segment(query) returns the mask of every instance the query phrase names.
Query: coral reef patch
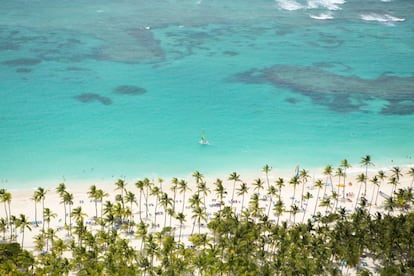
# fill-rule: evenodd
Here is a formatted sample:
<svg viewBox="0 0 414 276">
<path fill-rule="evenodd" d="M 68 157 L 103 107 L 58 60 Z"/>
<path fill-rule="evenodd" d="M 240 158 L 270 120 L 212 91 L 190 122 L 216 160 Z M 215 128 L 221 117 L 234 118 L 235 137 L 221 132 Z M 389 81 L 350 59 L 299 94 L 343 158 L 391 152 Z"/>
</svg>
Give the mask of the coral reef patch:
<svg viewBox="0 0 414 276">
<path fill-rule="evenodd" d="M 84 103 L 87 103 L 98 102 L 104 105 L 110 105 L 112 104 L 112 100 L 110 98 L 94 93 L 83 93 L 74 97 L 77 101 Z"/>
<path fill-rule="evenodd" d="M 377 100 L 381 100 L 387 102 L 379 110 L 380 114 L 393 115 L 403 115 L 414 114 L 414 76 L 405 77 L 395 76 L 384 74 L 374 79 L 365 79 L 352 75 L 341 75 L 321 69 L 315 66 L 304 66 L 276 65 L 271 67 L 258 69 L 254 69 L 236 74 L 230 78 L 230 80 L 239 82 L 255 84 L 260 83 L 268 83 L 276 87 L 283 87 L 308 97 L 315 103 L 325 106 L 336 112 L 346 113 L 349 112 L 364 112 L 368 101 Z"/>
</svg>

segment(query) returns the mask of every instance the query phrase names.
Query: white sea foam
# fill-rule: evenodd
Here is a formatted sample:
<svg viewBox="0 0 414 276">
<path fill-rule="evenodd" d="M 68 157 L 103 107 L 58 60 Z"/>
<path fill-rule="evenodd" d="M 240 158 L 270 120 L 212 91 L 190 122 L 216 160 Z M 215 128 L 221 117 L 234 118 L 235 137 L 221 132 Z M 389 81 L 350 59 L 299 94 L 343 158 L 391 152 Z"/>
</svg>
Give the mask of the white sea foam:
<svg viewBox="0 0 414 276">
<path fill-rule="evenodd" d="M 339 6 L 343 4 L 347 1 L 343 0 L 308 0 L 308 3 L 307 8 L 311 9 L 324 8 L 330 10 L 339 10 L 342 8 Z"/>
<path fill-rule="evenodd" d="M 342 8 L 339 6 L 343 4 L 347 1 L 343 0 L 307 0 L 306 4 L 302 4 L 293 0 L 275 0 L 281 9 L 292 11 L 294 10 L 305 9 L 327 9 L 332 11 L 335 10 L 339 10 Z"/>
<path fill-rule="evenodd" d="M 299 3 L 293 0 L 275 0 L 276 2 L 279 6 L 282 9 L 290 11 L 301 9 L 304 7 Z"/>
<path fill-rule="evenodd" d="M 393 25 L 394 22 L 401 22 L 405 21 L 405 18 L 401 18 L 393 16 L 389 14 L 381 14 L 372 13 L 368 14 L 361 14 L 361 19 L 367 21 L 373 21 L 382 23 L 390 25 Z"/>
<path fill-rule="evenodd" d="M 328 13 L 320 13 L 319 15 L 315 15 L 309 14 L 310 17 L 314 19 L 321 20 L 330 20 L 334 18 L 331 12 L 326 12 Z"/>
</svg>

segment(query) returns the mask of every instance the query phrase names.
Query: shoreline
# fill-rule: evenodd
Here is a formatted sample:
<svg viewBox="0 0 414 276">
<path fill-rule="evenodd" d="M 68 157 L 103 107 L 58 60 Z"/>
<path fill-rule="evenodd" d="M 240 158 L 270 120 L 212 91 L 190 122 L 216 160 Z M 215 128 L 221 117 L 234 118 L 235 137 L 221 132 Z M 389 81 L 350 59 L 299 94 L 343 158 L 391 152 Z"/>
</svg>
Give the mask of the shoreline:
<svg viewBox="0 0 414 276">
<path fill-rule="evenodd" d="M 59 183 L 64 183 L 73 188 L 81 188 L 86 186 L 84 185 L 97 185 L 105 187 L 113 186 L 118 179 L 122 179 L 131 184 L 139 180 L 146 178 L 153 180 L 160 178 L 167 182 L 174 178 L 191 180 L 193 172 L 183 173 L 176 175 L 159 175 L 153 172 L 148 175 L 142 174 L 142 177 L 119 176 L 103 177 L 65 177 L 60 180 L 56 180 L 59 178 L 47 178 L 43 179 L 26 181 L 5 179 L 0 179 L 0 188 L 3 188 L 13 192 L 28 191 L 34 191 L 39 187 L 48 188 L 46 189 L 55 188 Z M 257 170 L 235 170 L 224 172 L 217 172 L 210 174 L 197 170 L 207 179 L 214 181 L 218 178 L 225 181 L 231 173 L 235 171 L 241 176 L 241 179 L 248 183 L 259 177 L 266 177 L 261 168 Z M 290 169 L 278 169 L 277 167 L 273 167 L 269 164 L 272 169 L 269 173 L 269 177 L 273 176 L 275 179 L 281 177 L 287 180 L 294 175 L 296 167 L 294 166 Z M 414 167 L 414 162 L 400 165 L 376 165 L 368 167 L 368 172 L 371 173 L 378 172 L 379 170 L 388 171 L 395 167 L 403 169 Z M 300 170 L 305 169 L 307 170 L 312 178 L 324 178 L 323 171 L 325 167 L 320 167 L 308 168 L 298 165 Z M 347 169 L 347 174 L 356 174 L 365 172 L 365 167 L 363 167 L 359 164 L 351 165 L 351 167 Z M 334 171 L 338 167 L 331 164 L 326 165 L 331 165 Z M 15 187 L 20 184 L 25 183 L 20 187 Z"/>
</svg>

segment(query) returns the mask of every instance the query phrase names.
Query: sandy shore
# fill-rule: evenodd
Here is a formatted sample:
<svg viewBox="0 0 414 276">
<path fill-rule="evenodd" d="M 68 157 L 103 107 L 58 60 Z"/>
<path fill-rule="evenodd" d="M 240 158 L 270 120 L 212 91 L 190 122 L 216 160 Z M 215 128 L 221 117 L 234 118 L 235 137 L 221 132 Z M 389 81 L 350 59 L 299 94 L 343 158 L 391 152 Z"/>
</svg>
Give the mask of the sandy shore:
<svg viewBox="0 0 414 276">
<path fill-rule="evenodd" d="M 300 179 L 295 191 L 294 186 L 288 183 L 296 172 L 280 172 L 276 169 L 272 169 L 268 175 L 270 185 L 277 187 L 275 183 L 280 177 L 284 179 L 281 196 L 286 211 L 279 218 L 280 222 L 285 220 L 289 223 L 306 221 L 316 212 L 327 213 L 343 207 L 348 212 L 352 212 L 357 205 L 357 196 L 360 191 L 361 197 L 364 192 L 364 184 L 360 190 L 361 185 L 356 179 L 359 174 L 365 174 L 365 168 L 359 166 L 348 169 L 345 184 L 342 177 L 340 181 L 337 176 L 332 176 L 332 181 L 323 173 L 323 169 L 309 170 L 309 177 L 303 186 Z M 205 174 L 204 179 L 210 192 L 205 198 L 207 221 L 219 208 L 219 200 L 217 195 L 214 191 L 217 178 L 221 179 L 227 192 L 223 200 L 227 206 L 232 206 L 238 213 L 249 205 L 250 197 L 255 193 L 259 193 L 259 206 L 265 214 L 269 213 L 269 219 L 275 222 L 278 218 L 272 208 L 278 198 L 279 191 L 272 198 L 272 203 L 267 192 L 267 178 L 264 172 L 243 174 L 243 172 L 238 173 L 241 181 L 236 183 L 233 205 L 231 201 L 233 186 L 233 181 L 227 180 L 230 174 L 211 177 Z M 115 196 L 121 192 L 115 189 L 115 182 L 107 181 L 86 182 L 79 181 L 74 183 L 66 182 L 67 191 L 74 194 L 72 210 L 80 206 L 86 215 L 86 225 L 91 229 L 98 228 L 94 225 L 95 207 L 95 202 L 88 197 L 89 186 L 94 185 L 99 189 L 103 189 L 109 195 L 103 200 L 115 202 Z M 370 167 L 368 171 L 367 192 L 365 196 L 371 214 L 383 210 L 384 199 L 392 193 L 393 185 L 388 184 L 389 178 L 392 174 L 391 169 Z M 59 229 L 57 236 L 64 239 L 67 232 L 64 228 L 65 216 L 64 207 L 56 190 L 57 184 L 46 186 L 45 208 L 49 208 L 56 216 L 50 220 L 50 228 Z M 25 214 L 29 221 L 35 221 L 35 203 L 32 198 L 36 188 L 22 190 L 9 190 L 12 194 L 11 213 L 17 217 L 21 214 Z M 186 221 L 182 230 L 184 242 L 193 230 L 192 209 L 188 200 L 197 189 L 194 177 L 189 175 L 183 178 L 187 181 L 190 189 L 186 193 L 185 200 L 183 204 L 183 194 L 177 191 L 175 203 L 175 208 L 179 211 L 184 210 Z M 164 226 L 164 209 L 156 201 L 155 196 L 149 196 L 148 208 L 149 218 L 145 221 L 149 224 L 156 222 L 156 227 L 150 228 L 150 231 L 160 231 Z M 35 251 L 34 237 L 40 233 L 42 226 L 37 227 L 33 225 L 31 231 L 25 230 L 24 248 Z M 400 166 L 403 174 L 396 189 L 411 186 L 414 178 L 407 173 L 411 166 Z M 377 174 L 379 170 L 384 170 L 387 177 L 378 188 L 369 181 Z M 134 193 L 139 201 L 139 191 L 135 184 L 138 179 L 125 179 L 126 185 L 126 190 Z M 173 198 L 174 194 L 171 188 L 171 179 L 167 178 L 162 184 L 161 189 Z M 333 191 L 338 195 L 338 201 L 331 197 L 330 203 L 326 206 L 320 206 L 325 196 L 331 196 Z M 132 210 L 134 221 L 138 223 L 140 217 L 138 204 L 134 204 Z M 246 183 L 249 191 L 243 196 L 237 191 L 242 183 Z M 171 226 L 179 228 L 179 220 L 167 218 L 166 227 L 171 221 Z M 263 189 L 257 190 L 253 184 L 259 177 L 263 182 Z M 38 221 L 42 219 L 42 204 L 37 202 Z M 298 209 L 296 216 L 289 212 L 291 205 L 296 205 Z M 132 244 L 138 248 L 140 242 L 132 236 L 130 236 Z M 316 180 L 321 180 L 324 185 L 320 189 L 315 186 Z M 141 217 L 145 216 L 144 202 L 141 204 Z M 207 232 L 206 223 L 204 222 L 200 232 Z M 0 216 L 5 217 L 5 209 L 0 207 Z M 21 234 L 18 230 L 17 242 L 21 242 Z M 302 189 L 304 194 L 308 195 L 308 199 L 302 199 Z M 157 178 L 151 180 L 159 186 Z M 196 225 L 194 232 L 199 232 Z"/>
</svg>

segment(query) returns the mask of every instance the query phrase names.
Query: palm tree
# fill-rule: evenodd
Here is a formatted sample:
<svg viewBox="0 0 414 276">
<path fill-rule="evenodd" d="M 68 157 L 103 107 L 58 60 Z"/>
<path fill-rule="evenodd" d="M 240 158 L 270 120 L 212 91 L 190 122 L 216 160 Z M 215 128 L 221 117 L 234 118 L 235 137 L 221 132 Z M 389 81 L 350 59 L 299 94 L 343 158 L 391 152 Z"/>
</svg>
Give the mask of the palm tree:
<svg viewBox="0 0 414 276">
<path fill-rule="evenodd" d="M 164 211 L 164 227 L 166 227 L 166 221 L 168 209 L 169 206 L 172 206 L 172 202 L 173 200 L 169 197 L 167 193 L 163 192 L 162 191 L 160 198 L 160 205 L 163 207 Z"/>
<path fill-rule="evenodd" d="M 332 198 L 335 202 L 333 206 L 332 207 L 332 211 L 336 212 L 338 202 L 339 196 L 339 194 L 338 193 L 334 191 L 335 192 L 332 192 L 331 196 Z"/>
<path fill-rule="evenodd" d="M 6 219 L 2 217 L 0 219 L 0 230 L 3 234 L 2 236 L 2 240 L 5 241 L 6 237 L 6 232 L 8 223 Z"/>
<path fill-rule="evenodd" d="M 188 183 L 183 179 L 181 181 L 180 179 L 179 186 L 179 192 L 182 193 L 183 193 L 183 198 L 182 211 L 180 212 L 184 213 L 185 203 L 185 195 L 187 190 L 192 190 L 188 187 Z"/>
<path fill-rule="evenodd" d="M 71 208 L 73 204 L 73 201 L 74 197 L 72 193 L 66 192 L 65 192 L 63 196 L 63 201 L 69 208 L 69 232 L 71 235 L 71 229 L 72 225 L 71 218 L 71 212 L 72 214 Z M 66 218 L 67 214 L 65 214 L 65 220 L 66 222 Z"/>
<path fill-rule="evenodd" d="M 284 186 L 284 179 L 279 177 L 276 181 L 276 185 L 279 191 L 278 198 L 280 202 L 281 199 L 282 189 Z"/>
<path fill-rule="evenodd" d="M 329 208 L 330 208 L 332 204 L 331 202 L 331 198 L 328 196 L 326 197 L 324 197 L 321 202 L 319 206 L 322 207 L 326 207 L 325 212 L 326 213 L 327 213 Z"/>
<path fill-rule="evenodd" d="M 310 177 L 309 172 L 308 170 L 302 169 L 299 173 L 299 178 L 300 178 L 302 183 L 301 200 L 301 204 L 300 208 L 303 209 L 303 201 L 304 189 L 305 185 Z"/>
<path fill-rule="evenodd" d="M 389 179 L 388 184 L 389 184 L 393 185 L 392 191 L 390 196 L 392 197 L 396 189 L 396 187 L 399 183 L 396 177 L 395 176 L 391 176 Z"/>
<path fill-rule="evenodd" d="M 268 190 L 270 187 L 269 181 L 269 177 L 268 175 L 271 170 L 272 170 L 272 166 L 271 168 L 267 163 L 262 169 L 262 171 L 266 174 L 266 178 Z"/>
<path fill-rule="evenodd" d="M 408 172 L 408 173 L 412 178 L 412 179 L 411 183 L 410 188 L 413 188 L 414 180 L 414 167 L 411 167 Z"/>
<path fill-rule="evenodd" d="M 99 218 L 98 217 L 97 204 L 97 200 L 96 196 L 97 192 L 97 188 L 96 185 L 92 185 L 89 187 L 89 191 L 87 193 L 89 198 L 93 200 L 95 205 L 95 219 Z"/>
<path fill-rule="evenodd" d="M 259 203 L 259 195 L 256 193 L 254 193 L 251 197 L 249 203 L 249 211 L 255 219 L 261 216 L 262 212 L 262 208 L 260 208 Z"/>
<path fill-rule="evenodd" d="M 155 186 L 153 187 L 152 187 L 150 195 L 155 197 L 155 201 L 154 216 L 154 220 L 153 227 L 157 228 L 157 222 L 156 224 L 157 218 L 157 214 L 158 200 L 160 192 L 160 191 L 159 187 Z"/>
<path fill-rule="evenodd" d="M 109 195 L 109 194 L 105 192 L 101 189 L 97 189 L 99 190 L 96 190 L 95 197 L 98 202 L 100 202 L 100 218 L 102 221 L 103 205 L 103 198 L 110 196 Z"/>
<path fill-rule="evenodd" d="M 303 196 L 303 199 L 307 201 L 306 203 L 307 203 L 305 207 L 302 219 L 302 224 L 304 221 L 304 219 L 306 215 L 307 209 L 309 205 L 309 199 L 312 198 L 312 194 L 308 192 Z"/>
<path fill-rule="evenodd" d="M 44 188 L 40 187 L 38 187 L 38 188 L 35 192 L 35 197 L 34 195 L 35 201 L 41 201 L 42 203 L 42 214 L 44 215 L 44 209 L 45 209 L 44 205 L 45 197 L 47 192 Z M 42 227 L 42 231 L 44 231 L 44 217 L 43 218 Z M 35 209 L 35 213 L 37 212 Z M 37 216 L 36 214 L 35 216 Z"/>
<path fill-rule="evenodd" d="M 3 202 L 4 203 L 4 207 L 6 219 L 7 224 L 9 222 L 9 218 L 7 208 L 6 202 L 3 199 L 4 195 L 6 192 L 7 191 L 3 188 L 1 188 L 0 191 L 0 202 Z"/>
<path fill-rule="evenodd" d="M 198 171 L 195 171 L 192 175 L 195 179 L 196 181 L 197 186 L 199 183 L 203 181 L 204 176 Z"/>
<path fill-rule="evenodd" d="M 3 202 L 4 204 L 4 206 L 6 217 L 7 220 L 9 225 L 11 224 L 11 218 L 10 220 L 11 214 L 10 209 L 10 205 L 12 197 L 11 193 L 3 189 L 2 188 L 0 195 L 0 202 Z M 8 210 L 7 208 L 8 206 Z"/>
<path fill-rule="evenodd" d="M 353 209 L 356 209 L 360 199 L 360 194 L 362 186 L 362 184 L 366 183 L 366 174 L 361 173 L 361 174 L 358 175 L 356 179 L 359 184 L 360 184 L 357 197 L 356 198 L 355 208 Z"/>
<path fill-rule="evenodd" d="M 294 189 L 292 199 L 292 201 L 291 205 L 294 205 L 295 198 L 296 192 L 296 188 L 298 184 L 299 186 L 299 178 L 298 176 L 294 176 L 290 179 L 289 184 L 293 185 Z"/>
<path fill-rule="evenodd" d="M 314 184 L 314 186 L 318 188 L 317 197 L 316 196 L 316 201 L 313 213 L 313 216 L 315 216 L 317 207 L 318 207 L 318 203 L 320 191 L 321 189 L 324 185 L 321 179 L 318 179 Z"/>
<path fill-rule="evenodd" d="M 299 210 L 299 208 L 296 204 L 292 204 L 294 205 L 291 205 L 290 214 L 293 214 L 293 224 L 295 224 L 296 213 L 297 214 Z"/>
<path fill-rule="evenodd" d="M 142 208 L 141 210 L 142 202 L 142 195 L 144 191 L 144 181 L 140 180 L 135 183 L 136 188 L 139 190 L 139 211 L 140 221 L 142 221 Z M 146 206 L 147 206 L 147 201 L 145 202 Z"/>
<path fill-rule="evenodd" d="M 276 202 L 274 207 L 273 210 L 275 213 L 277 217 L 277 223 L 275 224 L 279 225 L 279 220 L 281 215 L 283 214 L 284 210 L 284 205 L 283 200 L 282 202 L 279 198 Z"/>
<path fill-rule="evenodd" d="M 326 194 L 326 186 L 330 183 L 332 191 L 333 191 L 332 174 L 333 176 L 333 167 L 331 165 L 327 165 L 324 169 L 324 171 L 323 173 L 326 177 L 324 193 L 324 197 Z"/>
<path fill-rule="evenodd" d="M 202 193 L 203 197 L 204 204 L 206 207 L 206 201 L 205 203 L 206 196 L 210 193 L 210 189 L 207 186 L 205 181 L 201 181 L 197 186 L 198 193 Z"/>
<path fill-rule="evenodd" d="M 59 203 L 63 203 L 64 209 L 65 222 L 64 223 L 66 227 L 67 223 L 66 216 L 67 216 L 66 203 L 64 200 L 64 196 L 67 191 L 66 190 L 66 185 L 63 183 L 61 183 L 57 186 L 56 191 L 59 195 L 61 199 L 61 202 Z"/>
<path fill-rule="evenodd" d="M 56 218 L 57 214 L 52 212 L 50 208 L 45 208 L 43 216 L 45 221 L 46 224 L 47 222 L 47 232 L 50 227 L 50 222 L 52 218 Z"/>
<path fill-rule="evenodd" d="M 247 184 L 243 182 L 244 183 L 241 183 L 239 188 L 238 191 L 239 192 L 238 195 L 242 195 L 242 203 L 240 212 L 242 212 L 244 208 L 244 195 L 248 192 L 248 188 Z"/>
<path fill-rule="evenodd" d="M 341 184 L 343 184 L 343 187 L 345 187 L 345 181 L 344 183 L 341 183 L 341 177 L 344 177 L 345 180 L 344 173 L 344 172 L 342 168 L 343 167 L 338 167 L 335 172 L 335 176 L 339 177 L 338 178 L 338 191 L 341 186 Z M 344 189 L 341 190 L 343 190 L 343 194 L 342 197 L 345 198 L 345 196 Z"/>
<path fill-rule="evenodd" d="M 216 188 L 214 190 L 219 199 L 219 211 L 218 213 L 220 218 L 221 216 L 222 205 L 224 205 L 223 197 L 226 192 L 226 191 L 224 187 L 223 183 L 221 179 L 217 179 L 215 183 L 214 183 Z"/>
<path fill-rule="evenodd" d="M 196 206 L 193 210 L 193 214 L 192 218 L 194 219 L 192 232 L 191 233 L 192 236 L 193 234 L 195 223 L 197 220 L 199 232 L 200 235 L 201 229 L 201 220 L 206 220 L 206 217 L 205 210 L 199 206 Z"/>
<path fill-rule="evenodd" d="M 344 196 L 345 194 L 346 182 L 347 172 L 346 174 L 347 169 L 351 167 L 351 166 L 348 161 L 347 159 L 343 159 L 340 166 L 343 170 L 344 187 L 343 188 L 343 197 L 346 197 Z"/>
<path fill-rule="evenodd" d="M 174 177 L 171 181 L 172 184 L 170 190 L 171 188 L 171 192 L 172 190 L 174 194 L 173 197 L 173 205 L 172 207 L 174 212 L 176 212 L 176 207 L 175 209 L 176 201 L 176 193 L 178 189 L 178 182 L 179 184 L 178 178 Z M 170 223 L 171 225 L 171 222 Z"/>
<path fill-rule="evenodd" d="M 272 207 L 273 203 L 273 196 L 275 196 L 277 191 L 275 187 L 276 186 L 271 185 L 268 190 L 267 194 L 269 195 L 270 199 L 268 211 L 267 216 L 270 217 L 270 211 L 273 206 Z"/>
<path fill-rule="evenodd" d="M 372 163 L 370 155 L 365 155 L 367 156 L 362 157 L 360 162 L 364 167 L 365 165 L 365 174 L 364 191 L 364 196 L 366 196 L 367 182 L 368 176 L 367 174 L 368 166 L 374 166 L 374 164 Z"/>
<path fill-rule="evenodd" d="M 133 217 L 133 203 L 137 204 L 137 201 L 136 196 L 133 192 L 129 191 L 128 190 L 125 197 L 125 201 L 128 203 L 130 203 L 130 215 L 128 224 L 130 225 L 133 220 L 132 215 Z"/>
<path fill-rule="evenodd" d="M 233 181 L 232 197 L 231 200 L 231 209 L 233 205 L 233 204 L 235 188 L 236 182 L 241 182 L 240 177 L 236 172 L 232 172 L 229 177 L 228 180 Z"/>
<path fill-rule="evenodd" d="M 118 179 L 116 183 L 115 184 L 116 187 L 115 190 L 121 190 L 121 196 L 120 200 L 121 198 L 122 209 L 124 209 L 124 192 L 126 191 L 126 187 L 127 183 L 123 180 L 122 179 Z"/>
<path fill-rule="evenodd" d="M 159 185 L 160 191 L 162 192 L 163 191 L 162 186 L 163 181 L 164 183 L 164 179 L 163 179 L 159 177 L 158 177 L 157 181 Z"/>
<path fill-rule="evenodd" d="M 260 194 L 260 189 L 261 191 L 264 187 L 263 186 L 264 182 L 259 178 L 258 178 L 254 180 L 253 185 L 255 186 L 254 191 L 257 191 L 258 194 Z"/>
<path fill-rule="evenodd" d="M 401 175 L 402 177 L 403 175 L 400 168 L 397 166 L 396 166 L 391 169 L 392 175 L 392 177 L 395 177 L 397 182 L 399 183 Z"/>
<path fill-rule="evenodd" d="M 148 225 L 146 225 L 141 219 L 140 223 L 138 223 L 136 227 L 137 229 L 136 234 L 137 232 L 137 237 L 141 239 L 141 249 L 140 249 L 142 252 L 142 246 L 143 248 L 145 238 L 148 232 Z"/>
<path fill-rule="evenodd" d="M 379 187 L 380 183 L 379 182 L 377 176 L 374 176 L 370 181 L 374 186 L 372 193 L 372 196 L 371 197 L 369 210 L 370 210 L 374 199 L 375 189 L 376 186 L 378 189 L 377 193 L 378 195 Z M 375 204 L 376 206 L 376 201 Z"/>
<path fill-rule="evenodd" d="M 375 203 L 375 205 L 377 205 L 377 201 L 379 192 L 380 191 L 380 187 L 383 183 L 386 177 L 385 172 L 383 170 L 379 170 L 381 171 L 378 171 L 377 176 L 379 180 L 380 178 L 381 182 L 380 181 L 379 186 L 377 192 Z"/>
<path fill-rule="evenodd" d="M 22 234 L 22 240 L 21 245 L 23 249 L 24 245 L 24 239 L 25 229 L 28 229 L 29 231 L 33 230 L 31 228 L 31 223 L 29 222 L 24 214 L 20 214 L 18 221 L 18 227 L 19 227 Z"/>
<path fill-rule="evenodd" d="M 50 227 L 50 223 L 51 219 L 56 217 L 57 215 L 57 214 L 52 212 L 49 208 L 45 208 L 44 211 L 43 217 L 44 219 L 44 223 L 47 223 L 47 229 L 45 233 L 44 231 L 41 233 L 45 234 L 49 233 Z M 48 251 L 49 246 L 47 245 L 49 245 L 48 240 L 49 242 L 49 238 L 47 238 L 46 241 L 46 247 Z"/>
<path fill-rule="evenodd" d="M 181 236 L 183 224 L 185 221 L 185 215 L 181 212 L 177 214 L 176 218 L 180 223 L 179 238 L 178 242 L 179 244 L 181 240 Z"/>
<path fill-rule="evenodd" d="M 73 209 L 72 213 L 71 214 L 71 218 L 72 216 L 75 220 L 76 221 L 83 221 L 86 216 L 88 215 L 82 211 L 82 207 L 80 206 L 78 207 Z"/>
</svg>

